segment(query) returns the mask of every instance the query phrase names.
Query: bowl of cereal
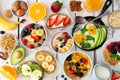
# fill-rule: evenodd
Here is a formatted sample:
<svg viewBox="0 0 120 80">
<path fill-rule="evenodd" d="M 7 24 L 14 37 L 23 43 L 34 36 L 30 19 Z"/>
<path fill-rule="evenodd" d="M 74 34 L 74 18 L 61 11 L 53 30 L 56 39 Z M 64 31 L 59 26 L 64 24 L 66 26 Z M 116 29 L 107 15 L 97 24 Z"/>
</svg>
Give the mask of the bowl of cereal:
<svg viewBox="0 0 120 80">
<path fill-rule="evenodd" d="M 15 35 L 14 35 L 10 33 L 6 33 L 0 37 L 0 46 L 3 50 L 7 51 L 11 51 L 13 48 L 14 50 L 14 48 L 16 45 L 17 40 L 16 39 Z"/>
</svg>

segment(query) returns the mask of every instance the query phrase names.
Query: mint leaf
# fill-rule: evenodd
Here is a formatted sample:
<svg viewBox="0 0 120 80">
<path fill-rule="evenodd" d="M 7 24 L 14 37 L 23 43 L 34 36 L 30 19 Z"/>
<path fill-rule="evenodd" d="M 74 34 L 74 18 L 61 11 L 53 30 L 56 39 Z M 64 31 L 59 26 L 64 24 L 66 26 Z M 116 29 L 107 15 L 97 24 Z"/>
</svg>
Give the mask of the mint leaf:
<svg viewBox="0 0 120 80">
<path fill-rule="evenodd" d="M 63 3 L 59 1 L 55 1 L 55 4 L 59 6 L 62 6 L 63 4 Z"/>
<path fill-rule="evenodd" d="M 80 30 L 83 35 L 86 31 L 87 31 L 86 26 L 85 24 L 84 28 L 83 28 Z"/>
<path fill-rule="evenodd" d="M 110 57 L 111 58 L 115 58 L 117 56 L 115 54 L 111 54 Z"/>
<path fill-rule="evenodd" d="M 57 37 L 57 40 L 62 41 L 62 38 L 61 37 Z"/>
<path fill-rule="evenodd" d="M 86 35 L 86 39 L 89 40 L 94 40 L 94 37 L 90 36 L 91 35 Z"/>
<path fill-rule="evenodd" d="M 61 36 L 62 40 L 65 36 L 66 38 L 66 34 L 62 34 Z"/>
<path fill-rule="evenodd" d="M 91 44 L 89 43 L 82 43 L 81 46 L 83 48 L 90 48 L 91 46 Z"/>
<path fill-rule="evenodd" d="M 120 56 L 118 54 L 117 57 L 116 57 L 119 62 L 120 60 Z"/>
</svg>

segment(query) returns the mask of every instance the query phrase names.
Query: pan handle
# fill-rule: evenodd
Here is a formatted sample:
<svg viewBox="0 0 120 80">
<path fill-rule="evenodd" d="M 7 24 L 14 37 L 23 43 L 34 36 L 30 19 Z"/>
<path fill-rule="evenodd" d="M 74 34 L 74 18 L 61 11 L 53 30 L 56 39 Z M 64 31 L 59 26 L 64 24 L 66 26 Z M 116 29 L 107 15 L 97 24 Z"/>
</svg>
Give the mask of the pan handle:
<svg viewBox="0 0 120 80">
<path fill-rule="evenodd" d="M 112 3 L 112 0 L 106 0 L 106 1 L 101 12 L 100 13 L 97 17 L 101 15 L 109 8 Z"/>
</svg>

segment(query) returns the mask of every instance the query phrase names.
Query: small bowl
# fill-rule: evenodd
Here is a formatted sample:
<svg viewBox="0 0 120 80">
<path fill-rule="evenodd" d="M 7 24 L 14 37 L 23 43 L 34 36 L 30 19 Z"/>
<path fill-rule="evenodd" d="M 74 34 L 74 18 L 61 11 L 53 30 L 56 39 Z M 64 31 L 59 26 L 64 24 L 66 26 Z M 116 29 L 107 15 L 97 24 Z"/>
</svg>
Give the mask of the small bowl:
<svg viewBox="0 0 120 80">
<path fill-rule="evenodd" d="M 14 15 L 18 17 L 22 17 L 26 15 L 29 7 L 26 1 L 20 0 L 16 1 L 14 1 L 11 6 L 11 11 Z M 20 9 L 21 9 L 20 7 L 20 3 L 23 2 L 24 2 L 27 7 L 27 9 L 23 9 L 22 10 L 24 10 L 24 14 L 20 16 L 18 16 L 16 12 Z M 16 3 L 14 2 L 18 2 L 19 8 L 18 10 L 14 11 L 12 8 L 13 3 Z M 16 4 L 13 5 L 18 6 Z M 24 6 L 23 4 L 22 6 Z M 21 11 L 21 12 L 22 12 L 23 11 Z"/>
<path fill-rule="evenodd" d="M 10 33 L 6 33 L 2 35 L 0 39 L 1 40 L 5 35 L 12 35 L 14 38 L 15 42 L 14 47 L 10 50 L 5 50 L 1 45 L 0 47 L 3 49 L 1 50 L 7 51 L 8 51 L 8 52 L 13 50 L 16 46 L 18 41 L 17 42 L 17 37 L 13 34 Z M 1 42 L 2 41 L 0 41 L 0 42 Z"/>
<path fill-rule="evenodd" d="M 63 66 L 65 74 L 70 78 L 74 80 L 82 80 L 83 79 L 84 80 L 84 78 L 90 75 L 92 70 L 93 65 L 91 59 L 87 54 L 82 52 L 76 51 L 77 52 L 72 52 L 71 54 L 67 56 L 64 62 L 64 68 Z M 70 71 L 67 71 L 69 72 L 65 71 L 65 66 L 66 67 L 66 71 L 67 69 L 68 70 L 69 67 L 70 70 L 74 70 L 73 71 L 74 74 L 69 73 Z M 87 70 L 89 69 L 89 70 L 85 75 L 83 71 L 84 70 L 80 71 L 80 70 L 86 68 L 87 67 L 86 71 Z M 82 61 L 83 57 L 85 61 L 86 58 L 87 60 L 87 64 L 83 62 Z M 84 65 L 86 67 L 81 68 L 83 67 L 81 66 L 80 65 Z M 74 55 L 74 59 L 69 57 L 73 57 L 72 56 Z M 75 76 L 76 73 L 76 75 L 80 74 L 80 76 Z M 73 63 L 73 65 L 71 64 L 69 63 Z M 76 70 L 77 67 L 78 70 Z M 79 65 L 77 64 L 81 64 Z"/>
<path fill-rule="evenodd" d="M 35 23 L 31 23 L 27 25 L 23 29 L 21 33 L 21 42 L 24 47 L 28 48 L 28 49 L 36 49 L 42 46 L 43 44 L 45 44 L 45 41 L 46 41 L 47 35 L 45 28 L 43 26 L 40 25 Z M 41 30 L 42 29 L 43 30 L 43 33 L 42 36 L 38 35 L 38 33 L 36 31 Z M 28 41 L 28 40 L 32 39 L 32 42 L 30 40 L 29 43 L 28 42 L 25 43 L 22 41 L 23 38 L 25 39 Z M 33 29 L 36 35 L 33 36 L 33 33 L 32 33 Z M 28 47 L 29 45 L 32 44 L 32 47 L 30 48 L 30 47 Z M 27 36 L 27 39 L 25 38 Z M 42 42 L 40 42 L 42 40 Z M 34 43 L 36 43 L 34 44 Z M 40 34 L 40 33 L 39 34 Z M 31 42 L 31 43 L 30 43 Z"/>
<path fill-rule="evenodd" d="M 92 72 L 92 77 L 96 80 L 110 80 L 112 73 L 112 71 L 108 65 L 104 63 L 99 63 L 95 65 Z M 110 74 L 110 75 L 108 79 L 101 79 L 97 76 L 96 71 L 96 67 L 99 67 L 97 66 L 101 66 L 109 70 Z M 105 74 L 105 72 L 102 73 Z"/>
<path fill-rule="evenodd" d="M 67 53 L 70 51 L 71 51 L 72 47 L 73 49 L 74 41 L 72 36 L 69 32 L 65 31 L 60 31 L 56 33 L 52 36 L 50 43 L 50 46 L 52 50 L 56 53 L 62 54 Z M 60 39 L 61 36 L 65 34 L 63 34 L 64 32 L 68 34 L 66 35 L 68 35 L 66 40 L 62 38 L 63 39 Z M 58 42 L 57 43 L 57 44 L 54 43 Z M 65 36 L 64 37 L 65 39 Z M 71 43 L 68 43 L 69 42 Z M 53 48 L 53 46 L 54 46 L 54 47 Z M 69 47 L 68 48 L 68 46 L 69 46 Z M 59 38 L 58 38 L 58 37 L 59 37 Z"/>
</svg>

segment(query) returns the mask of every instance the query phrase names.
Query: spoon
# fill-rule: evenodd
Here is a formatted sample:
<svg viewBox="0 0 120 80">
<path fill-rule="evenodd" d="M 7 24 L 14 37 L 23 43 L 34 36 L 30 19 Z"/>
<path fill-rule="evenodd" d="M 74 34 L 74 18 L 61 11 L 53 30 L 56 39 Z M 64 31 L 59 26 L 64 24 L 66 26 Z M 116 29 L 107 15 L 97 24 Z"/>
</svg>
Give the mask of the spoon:
<svg viewBox="0 0 120 80">
<path fill-rule="evenodd" d="M 106 11 L 106 12 L 93 19 L 89 21 L 87 21 L 84 17 L 80 16 L 76 16 L 75 18 L 75 22 L 81 24 L 86 24 L 94 21 L 100 18 L 109 14 L 110 12 L 111 11 Z"/>
</svg>

